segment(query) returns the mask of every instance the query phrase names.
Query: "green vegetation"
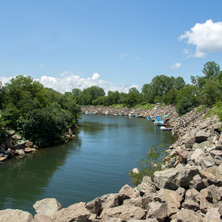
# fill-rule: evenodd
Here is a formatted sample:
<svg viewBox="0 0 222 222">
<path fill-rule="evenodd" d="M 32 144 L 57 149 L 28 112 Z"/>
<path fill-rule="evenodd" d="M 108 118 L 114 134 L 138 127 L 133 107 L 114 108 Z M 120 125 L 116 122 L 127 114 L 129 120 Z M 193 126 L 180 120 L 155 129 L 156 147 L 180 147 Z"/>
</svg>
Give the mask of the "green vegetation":
<svg viewBox="0 0 222 222">
<path fill-rule="evenodd" d="M 3 128 L 13 129 L 20 133 L 25 139 L 32 140 L 37 145 L 41 147 L 51 146 L 64 141 L 63 134 L 69 130 L 75 128 L 78 115 L 80 109 L 78 105 L 76 105 L 76 99 L 72 93 L 68 93 L 62 94 L 51 89 L 42 87 L 44 86 L 30 77 L 18 76 L 11 79 L 10 82 L 0 88 L 0 104 L 2 111 L 0 121 L 0 137 L 3 141 L 4 133 Z"/>
<path fill-rule="evenodd" d="M 222 100 L 222 72 L 219 65 L 213 61 L 205 63 L 202 71 L 204 76 L 191 76 L 191 84 L 186 84 L 182 77 L 170 77 L 163 75 L 158 75 L 152 79 L 152 81 L 143 85 L 141 92 L 140 92 L 135 88 L 131 88 L 128 93 L 110 91 L 105 95 L 104 89 L 94 86 L 90 87 L 82 91 L 78 89 L 73 89 L 72 93 L 75 98 L 77 103 L 81 105 L 97 105 L 110 106 L 114 108 L 128 107 L 132 108 L 144 108 L 151 109 L 153 105 L 157 103 L 169 105 L 176 105 L 177 112 L 181 115 L 183 115 L 198 106 L 208 107 L 213 105 L 217 102 Z"/>
<path fill-rule="evenodd" d="M 152 146 L 152 148 L 150 148 L 145 158 L 140 159 L 137 163 L 138 163 L 139 174 L 135 173 L 132 173 L 132 171 L 129 172 L 129 176 L 131 177 L 132 181 L 135 185 L 137 185 L 141 183 L 144 176 L 150 176 L 152 180 L 155 172 L 161 170 L 162 165 L 163 163 L 161 160 L 161 156 L 164 152 L 164 146 L 160 146 L 163 148 L 158 150 L 156 146 Z"/>
<path fill-rule="evenodd" d="M 216 102 L 216 103 L 211 110 L 207 111 L 205 115 L 204 114 L 204 118 L 210 117 L 214 115 L 217 115 L 220 121 L 222 121 L 222 101 L 220 101 Z"/>
</svg>

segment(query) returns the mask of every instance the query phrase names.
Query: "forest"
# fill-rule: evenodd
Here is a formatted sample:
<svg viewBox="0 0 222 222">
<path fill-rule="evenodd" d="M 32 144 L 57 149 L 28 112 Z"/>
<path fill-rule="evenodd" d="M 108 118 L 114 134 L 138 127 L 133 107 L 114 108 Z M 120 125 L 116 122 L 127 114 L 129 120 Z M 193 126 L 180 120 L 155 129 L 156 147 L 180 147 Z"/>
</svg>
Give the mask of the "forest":
<svg viewBox="0 0 222 222">
<path fill-rule="evenodd" d="M 1 112 L 0 123 L 0 143 L 3 141 L 7 133 L 6 129 L 12 129 L 18 132 L 26 139 L 33 141 L 37 146 L 42 147 L 52 146 L 56 144 L 64 142 L 64 133 L 70 129 L 75 130 L 81 105 L 95 105 L 110 106 L 120 104 L 127 107 L 133 107 L 137 105 L 155 104 L 156 103 L 175 105 L 178 113 L 182 115 L 188 112 L 198 106 L 208 107 L 213 106 L 221 107 L 222 95 L 222 72 L 219 65 L 213 61 L 205 63 L 202 72 L 204 76 L 191 76 L 191 83 L 187 84 L 182 77 L 169 77 L 165 75 L 158 75 L 149 83 L 144 84 L 140 93 L 136 88 L 131 88 L 128 93 L 113 91 L 104 92 L 104 89 L 97 86 L 92 86 L 83 90 L 75 88 L 70 92 L 60 93 L 50 88 L 46 88 L 39 82 L 30 77 L 21 76 L 17 76 L 11 79 L 9 83 L 3 84 L 0 81 L 0 108 Z M 222 113 L 219 107 L 219 113 Z"/>
</svg>

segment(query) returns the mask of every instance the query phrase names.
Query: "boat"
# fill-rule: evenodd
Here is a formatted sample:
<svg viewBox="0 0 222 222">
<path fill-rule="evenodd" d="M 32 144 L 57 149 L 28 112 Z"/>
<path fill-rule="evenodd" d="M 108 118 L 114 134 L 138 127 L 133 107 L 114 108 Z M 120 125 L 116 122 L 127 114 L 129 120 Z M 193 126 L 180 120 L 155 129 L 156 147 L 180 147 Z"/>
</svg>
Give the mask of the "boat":
<svg viewBox="0 0 222 222">
<path fill-rule="evenodd" d="M 161 116 L 156 116 L 156 118 L 154 124 L 155 125 L 159 126 L 163 126 L 164 124 L 164 123 L 161 118 Z"/>
<path fill-rule="evenodd" d="M 130 117 L 134 117 L 134 114 L 130 113 L 129 114 L 128 116 Z"/>
<path fill-rule="evenodd" d="M 160 130 L 165 131 L 170 131 L 174 128 L 168 128 L 164 126 L 162 126 L 161 125 Z"/>
<path fill-rule="evenodd" d="M 151 117 L 147 117 L 147 120 L 152 120 L 152 118 Z"/>
</svg>

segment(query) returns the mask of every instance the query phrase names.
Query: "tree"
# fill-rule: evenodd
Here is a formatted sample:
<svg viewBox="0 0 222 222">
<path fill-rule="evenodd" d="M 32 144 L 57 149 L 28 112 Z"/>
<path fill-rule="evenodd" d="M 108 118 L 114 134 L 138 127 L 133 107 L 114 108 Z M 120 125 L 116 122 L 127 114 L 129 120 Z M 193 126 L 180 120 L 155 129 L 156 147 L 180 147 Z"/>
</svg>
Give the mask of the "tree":
<svg viewBox="0 0 222 222">
<path fill-rule="evenodd" d="M 137 104 L 138 104 L 142 101 L 142 97 L 139 91 L 134 87 L 130 89 L 129 92 L 126 97 L 124 102 L 127 106 L 131 107 Z"/>
<path fill-rule="evenodd" d="M 213 61 L 212 62 L 208 62 L 204 64 L 204 67 L 202 71 L 205 75 L 205 79 L 214 80 L 217 76 L 218 75 L 220 74 L 220 66 Z"/>
<path fill-rule="evenodd" d="M 91 87 L 84 89 L 81 97 L 82 103 L 84 105 L 92 105 L 93 100 L 97 100 L 96 99 L 101 96 L 105 96 L 105 92 L 104 89 L 101 88 L 97 86 L 91 86 Z"/>
</svg>

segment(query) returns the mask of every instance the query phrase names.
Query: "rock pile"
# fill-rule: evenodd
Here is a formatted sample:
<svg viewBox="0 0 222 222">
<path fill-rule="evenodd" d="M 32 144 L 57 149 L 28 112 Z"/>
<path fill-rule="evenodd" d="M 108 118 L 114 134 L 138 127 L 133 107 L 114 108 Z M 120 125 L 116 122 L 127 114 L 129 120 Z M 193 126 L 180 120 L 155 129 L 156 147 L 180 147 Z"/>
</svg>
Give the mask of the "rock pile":
<svg viewBox="0 0 222 222">
<path fill-rule="evenodd" d="M 156 115 L 165 116 L 165 115 L 169 115 L 169 117 L 173 122 L 178 116 L 174 106 L 171 105 L 165 106 L 156 105 L 152 110 L 143 109 L 139 108 L 134 109 L 132 108 L 113 108 L 105 106 L 101 107 L 95 106 L 83 106 L 81 107 L 82 113 L 87 114 L 91 113 L 95 114 L 108 115 L 122 115 L 129 116 L 129 114 L 133 114 L 138 116 L 141 117 L 145 118 L 149 116 L 155 118 Z"/>
<path fill-rule="evenodd" d="M 188 114 L 175 120 L 175 124 L 179 138 L 167 151 L 168 154 L 163 164 L 162 170 L 154 173 L 154 180 L 147 176 L 144 177 L 142 183 L 133 188 L 128 185 L 123 186 L 118 193 L 108 194 L 97 198 L 87 203 L 80 202 L 63 209 L 56 199 L 46 199 L 35 202 L 34 207 L 37 214 L 33 217 L 29 213 L 16 210 L 6 210 L 0 211 L 0 221 L 8 221 L 63 222 L 69 222 L 73 221 L 86 222 L 126 222 L 124 221 L 135 222 L 143 221 L 152 222 L 162 222 L 166 221 L 181 222 L 203 222 L 217 222 L 222 221 L 222 135 L 221 130 L 222 124 L 218 121 L 216 116 L 205 119 L 202 118 L 205 112 L 198 113 L 194 110 Z M 183 125 L 180 128 L 181 121 Z M 14 221 L 9 219 L 13 217 Z"/>
<path fill-rule="evenodd" d="M 0 162 L 5 160 L 9 158 L 16 157 L 20 157 L 25 155 L 26 154 L 30 153 L 35 152 L 37 148 L 32 142 L 28 140 L 24 141 L 20 135 L 17 134 L 16 135 L 14 130 L 9 130 L 8 133 L 8 135 L 4 143 L 0 144 Z"/>
</svg>

